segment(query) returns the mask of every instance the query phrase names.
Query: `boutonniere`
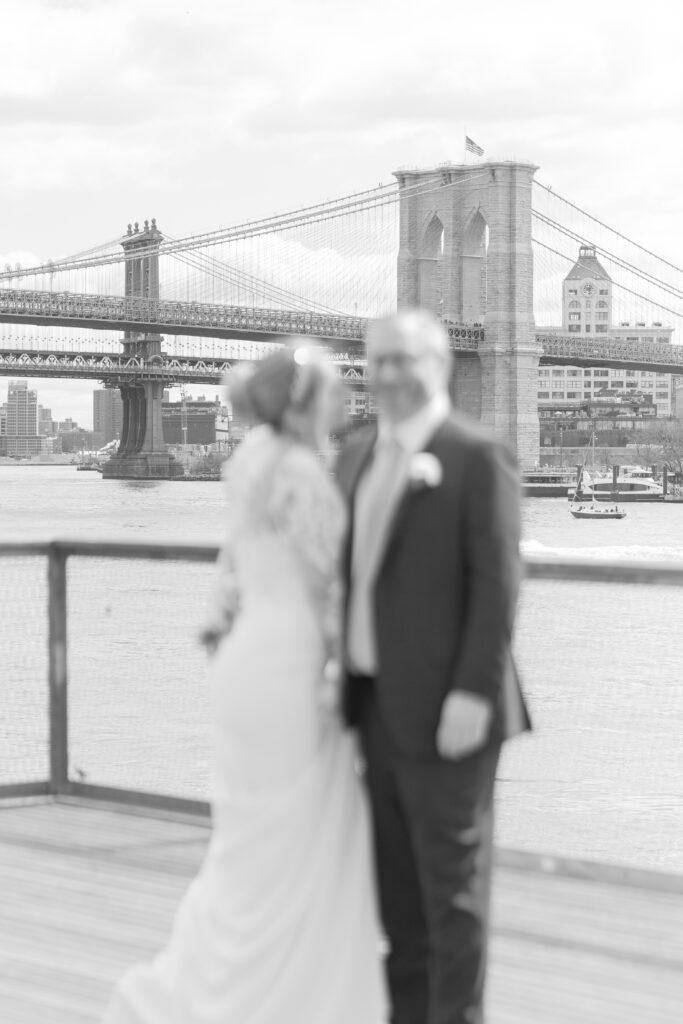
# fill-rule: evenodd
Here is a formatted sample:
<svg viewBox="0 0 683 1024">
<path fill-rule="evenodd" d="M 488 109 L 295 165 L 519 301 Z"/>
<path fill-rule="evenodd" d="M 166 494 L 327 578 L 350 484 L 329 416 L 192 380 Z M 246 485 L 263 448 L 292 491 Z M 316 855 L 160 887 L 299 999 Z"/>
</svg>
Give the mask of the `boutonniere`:
<svg viewBox="0 0 683 1024">
<path fill-rule="evenodd" d="M 443 466 L 436 456 L 427 452 L 421 452 L 412 456 L 409 465 L 409 485 L 412 490 L 432 489 L 437 488 L 443 481 Z"/>
</svg>

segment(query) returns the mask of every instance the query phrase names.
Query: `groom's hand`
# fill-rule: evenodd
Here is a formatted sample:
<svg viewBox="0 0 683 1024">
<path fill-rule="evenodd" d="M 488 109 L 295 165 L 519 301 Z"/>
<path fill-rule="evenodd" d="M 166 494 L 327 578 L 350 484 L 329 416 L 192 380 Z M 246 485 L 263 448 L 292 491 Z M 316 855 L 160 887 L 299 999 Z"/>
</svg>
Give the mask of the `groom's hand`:
<svg viewBox="0 0 683 1024">
<path fill-rule="evenodd" d="M 477 751 L 485 744 L 489 734 L 493 712 L 491 704 L 487 699 L 466 691 L 451 691 L 444 702 L 437 732 L 437 750 L 442 757 L 453 760 L 462 758 Z"/>
</svg>

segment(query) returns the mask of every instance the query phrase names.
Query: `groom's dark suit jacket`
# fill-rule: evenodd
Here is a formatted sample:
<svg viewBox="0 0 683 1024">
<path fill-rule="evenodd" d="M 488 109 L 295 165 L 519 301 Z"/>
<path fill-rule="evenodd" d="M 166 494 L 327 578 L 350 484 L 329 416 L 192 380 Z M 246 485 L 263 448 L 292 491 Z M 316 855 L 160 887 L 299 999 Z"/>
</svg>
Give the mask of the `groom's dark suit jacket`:
<svg viewBox="0 0 683 1024">
<path fill-rule="evenodd" d="M 434 757 L 437 728 L 444 699 L 450 690 L 467 690 L 491 700 L 494 708 L 492 738 L 502 740 L 531 727 L 511 652 L 511 636 L 521 574 L 519 547 L 520 519 L 520 487 L 514 455 L 475 422 L 454 411 L 424 448 L 441 462 L 444 477 L 437 487 L 409 485 L 396 510 L 376 583 L 375 602 L 379 671 L 375 684 L 379 711 L 394 744 L 407 756 Z M 370 429 L 356 433 L 340 455 L 336 476 L 352 507 L 345 551 L 345 572 L 350 584 L 354 499 L 357 485 L 372 456 L 377 431 Z M 349 677 L 344 698 L 347 722 L 357 724 L 360 708 L 360 683 Z"/>
</svg>

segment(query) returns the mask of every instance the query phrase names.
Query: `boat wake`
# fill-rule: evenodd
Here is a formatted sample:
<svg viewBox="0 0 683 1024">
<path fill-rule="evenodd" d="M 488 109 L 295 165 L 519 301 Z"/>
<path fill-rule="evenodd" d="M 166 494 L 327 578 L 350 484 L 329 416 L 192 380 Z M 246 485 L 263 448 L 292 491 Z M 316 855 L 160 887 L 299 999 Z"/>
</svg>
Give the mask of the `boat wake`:
<svg viewBox="0 0 683 1024">
<path fill-rule="evenodd" d="M 574 546 L 547 545 L 535 540 L 531 539 L 521 542 L 521 551 L 524 556 L 539 557 L 547 556 L 560 557 L 577 560 L 588 559 L 615 561 L 625 560 L 642 561 L 669 561 L 673 559 L 683 561 L 683 546 L 663 546 L 638 544 L 618 545 Z"/>
</svg>

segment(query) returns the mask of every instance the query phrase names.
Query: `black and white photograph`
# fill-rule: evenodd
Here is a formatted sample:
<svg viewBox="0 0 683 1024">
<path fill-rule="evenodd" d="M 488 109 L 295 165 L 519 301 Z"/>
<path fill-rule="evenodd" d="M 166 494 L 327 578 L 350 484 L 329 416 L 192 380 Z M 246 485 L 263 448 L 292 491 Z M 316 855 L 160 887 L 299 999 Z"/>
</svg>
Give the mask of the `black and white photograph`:
<svg viewBox="0 0 683 1024">
<path fill-rule="evenodd" d="M 0 1024 L 681 1024 L 683 1017 L 683 15 L 678 0 L 458 3 L 441 0 L 0 0 Z"/>
</svg>

